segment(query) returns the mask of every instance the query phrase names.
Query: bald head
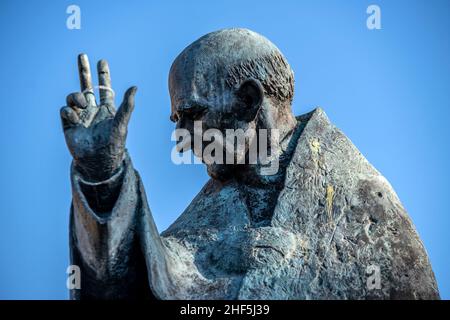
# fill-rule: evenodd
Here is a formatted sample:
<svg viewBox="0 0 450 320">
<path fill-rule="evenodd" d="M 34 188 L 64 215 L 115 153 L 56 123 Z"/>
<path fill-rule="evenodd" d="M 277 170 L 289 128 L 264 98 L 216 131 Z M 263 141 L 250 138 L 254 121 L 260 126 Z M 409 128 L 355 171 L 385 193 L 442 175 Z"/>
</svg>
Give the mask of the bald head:
<svg viewBox="0 0 450 320">
<path fill-rule="evenodd" d="M 200 38 L 183 50 L 181 54 L 177 57 L 172 65 L 169 76 L 169 88 L 172 105 L 172 111 L 180 107 L 185 108 L 192 104 L 206 104 L 211 103 L 224 107 L 223 103 L 219 103 L 229 94 L 230 89 L 236 89 L 244 81 L 250 78 L 258 80 L 263 87 L 265 96 L 272 98 L 279 102 L 291 101 L 293 97 L 293 91 L 294 79 L 292 70 L 284 57 L 278 48 L 266 38 L 250 30 L 233 28 L 235 29 L 225 29 L 210 33 Z"/>
<path fill-rule="evenodd" d="M 230 129 L 242 129 L 243 131 L 263 129 L 276 129 L 284 133 L 290 132 L 297 122 L 291 111 L 294 82 L 293 73 L 285 58 L 276 46 L 264 37 L 248 29 L 225 29 L 207 34 L 194 42 L 182 51 L 172 65 L 169 76 L 169 88 L 171 99 L 171 120 L 177 123 L 177 128 L 187 130 L 191 136 L 195 136 L 195 124 L 200 123 L 204 132 L 209 129 L 216 129 L 223 133 Z M 221 163 L 206 164 L 211 177 L 224 180 L 237 172 L 234 166 Z M 233 159 L 246 159 L 249 144 L 243 149 L 235 150 Z M 208 145 L 204 140 L 201 149 L 193 148 L 194 154 L 200 158 L 204 157 L 202 150 Z M 249 141 L 254 141 L 255 134 L 249 136 Z M 223 152 L 228 152 L 224 147 Z"/>
</svg>

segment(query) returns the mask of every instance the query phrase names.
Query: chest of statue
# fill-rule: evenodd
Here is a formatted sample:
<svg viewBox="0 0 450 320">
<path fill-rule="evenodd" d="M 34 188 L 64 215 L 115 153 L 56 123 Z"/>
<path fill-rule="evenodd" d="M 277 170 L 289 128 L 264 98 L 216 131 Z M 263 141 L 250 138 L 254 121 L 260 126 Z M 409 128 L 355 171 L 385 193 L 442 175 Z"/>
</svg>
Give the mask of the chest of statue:
<svg viewBox="0 0 450 320">
<path fill-rule="evenodd" d="M 218 239 L 206 249 L 205 260 L 213 273 L 234 274 L 245 274 L 248 270 L 262 268 L 269 266 L 275 266 L 284 263 L 289 260 L 295 248 L 297 242 L 294 234 L 288 231 L 278 227 L 268 227 L 252 228 L 248 227 L 241 230 L 230 230 L 218 236 Z"/>
<path fill-rule="evenodd" d="M 255 204 L 264 202 L 257 199 L 250 199 L 243 197 L 239 187 L 234 184 L 229 184 L 216 189 L 210 186 L 205 193 L 195 199 L 188 209 L 164 235 L 174 237 L 177 243 L 182 243 L 181 252 L 185 251 L 189 253 L 176 255 L 190 258 L 181 263 L 191 266 L 185 270 L 196 270 L 190 277 L 194 279 L 186 279 L 186 275 L 178 280 L 186 284 L 186 297 L 193 298 L 202 298 L 201 292 L 206 292 L 218 299 L 235 299 L 239 296 L 243 282 L 248 275 L 257 272 L 263 274 L 274 274 L 268 270 L 275 268 L 284 268 L 289 265 L 292 257 L 296 251 L 297 239 L 295 234 L 281 227 L 270 226 L 270 221 L 262 221 L 273 214 L 275 203 L 270 208 L 264 208 Z M 265 216 L 256 214 L 268 210 L 273 211 Z M 251 283 L 256 286 L 263 286 L 255 282 Z M 255 216 L 264 218 L 253 220 Z"/>
</svg>

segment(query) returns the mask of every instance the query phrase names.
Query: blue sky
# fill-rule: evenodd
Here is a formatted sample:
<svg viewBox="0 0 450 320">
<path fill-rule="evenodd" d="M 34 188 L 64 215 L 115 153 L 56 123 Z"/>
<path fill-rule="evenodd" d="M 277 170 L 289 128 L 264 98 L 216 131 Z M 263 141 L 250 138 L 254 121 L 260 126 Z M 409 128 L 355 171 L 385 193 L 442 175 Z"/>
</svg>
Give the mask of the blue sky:
<svg viewBox="0 0 450 320">
<path fill-rule="evenodd" d="M 59 118 L 59 108 L 64 105 L 66 94 L 79 90 L 76 60 L 78 52 L 88 53 L 92 66 L 102 57 L 109 61 L 114 89 L 119 99 L 128 86 L 138 85 L 136 108 L 129 127 L 128 147 L 135 166 L 141 173 L 154 217 L 160 231 L 168 227 L 190 202 L 208 178 L 202 165 L 176 166 L 170 161 L 172 124 L 169 120 L 168 72 L 172 61 L 182 49 L 205 33 L 227 27 L 246 27 L 266 36 L 282 50 L 294 70 L 296 78 L 294 112 L 299 115 L 320 105 L 336 125 L 341 128 L 369 160 L 392 184 L 413 220 L 429 254 L 443 298 L 450 298 L 450 218 L 448 204 L 450 114 L 450 1 L 367 1 L 363 0 L 293 1 L 112 1 L 19 1 L 0 2 L 0 32 L 2 43 L 0 54 L 0 92 L 2 97 L 0 135 L 0 299 L 67 299 L 65 271 L 68 265 L 68 220 L 71 197 L 69 178 L 70 155 L 66 149 Z M 81 30 L 69 30 L 66 26 L 66 7 L 76 3 L 81 9 Z M 366 9 L 372 3 L 381 7 L 382 30 L 368 30 Z"/>
</svg>

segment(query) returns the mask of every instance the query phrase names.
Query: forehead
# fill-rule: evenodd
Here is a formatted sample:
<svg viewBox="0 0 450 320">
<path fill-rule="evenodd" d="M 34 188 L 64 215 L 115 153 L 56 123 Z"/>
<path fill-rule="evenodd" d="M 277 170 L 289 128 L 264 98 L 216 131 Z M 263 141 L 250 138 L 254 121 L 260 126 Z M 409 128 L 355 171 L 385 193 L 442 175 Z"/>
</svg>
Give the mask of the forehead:
<svg viewBox="0 0 450 320">
<path fill-rule="evenodd" d="M 194 105 L 200 105 L 210 108 L 218 105 L 218 102 L 223 102 L 228 97 L 230 90 L 226 83 L 223 69 L 218 67 L 212 63 L 205 61 L 202 63 L 196 63 L 196 61 L 190 61 L 187 63 L 184 61 L 175 61 L 171 69 L 169 76 L 169 90 L 171 101 L 171 107 L 172 111 L 188 106 Z"/>
</svg>

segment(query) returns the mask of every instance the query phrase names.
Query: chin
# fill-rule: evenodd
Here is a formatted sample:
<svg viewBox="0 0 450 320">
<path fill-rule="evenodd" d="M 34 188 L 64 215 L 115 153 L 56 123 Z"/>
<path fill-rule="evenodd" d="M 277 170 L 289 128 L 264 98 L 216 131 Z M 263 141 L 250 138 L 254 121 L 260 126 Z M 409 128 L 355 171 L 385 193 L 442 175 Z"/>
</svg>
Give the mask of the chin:
<svg viewBox="0 0 450 320">
<path fill-rule="evenodd" d="M 207 172 L 209 176 L 213 179 L 222 181 L 226 181 L 230 179 L 234 176 L 235 170 L 236 169 L 234 165 L 218 164 L 210 164 L 212 165 L 207 165 Z"/>
</svg>

